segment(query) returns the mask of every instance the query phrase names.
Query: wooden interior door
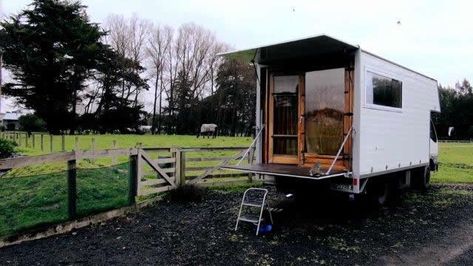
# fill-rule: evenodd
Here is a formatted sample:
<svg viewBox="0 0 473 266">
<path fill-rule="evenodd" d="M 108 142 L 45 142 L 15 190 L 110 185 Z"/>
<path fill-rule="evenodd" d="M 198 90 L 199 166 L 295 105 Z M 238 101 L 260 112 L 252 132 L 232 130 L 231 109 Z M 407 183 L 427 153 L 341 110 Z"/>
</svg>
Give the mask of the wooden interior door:
<svg viewBox="0 0 473 266">
<path fill-rule="evenodd" d="M 300 116 L 300 92 L 303 91 L 303 76 L 298 74 L 292 75 L 288 75 L 270 74 L 269 91 L 267 100 L 268 106 L 268 114 L 267 118 L 268 132 L 267 138 L 268 142 L 268 163 L 291 164 L 299 164 L 300 150 L 299 140 L 300 138 L 299 130 L 300 126 L 299 120 Z"/>
</svg>

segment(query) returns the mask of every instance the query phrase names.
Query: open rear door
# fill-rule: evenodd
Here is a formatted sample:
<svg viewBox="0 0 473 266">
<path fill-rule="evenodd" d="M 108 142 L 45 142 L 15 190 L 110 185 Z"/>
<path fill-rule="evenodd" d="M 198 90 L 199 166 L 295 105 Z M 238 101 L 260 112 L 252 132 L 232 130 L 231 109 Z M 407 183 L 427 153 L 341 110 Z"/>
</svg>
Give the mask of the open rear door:
<svg viewBox="0 0 473 266">
<path fill-rule="evenodd" d="M 330 165 L 336 159 L 335 167 L 348 169 L 350 168 L 351 142 L 351 137 L 343 144 L 344 139 L 349 132 L 352 125 L 352 103 L 353 85 L 352 80 L 353 71 L 346 68 L 336 68 L 307 72 L 305 74 L 305 88 L 302 98 L 301 105 L 303 116 L 301 119 L 304 123 L 303 130 L 301 130 L 301 164 L 308 167 L 312 166 L 316 163 L 323 165 Z M 336 156 L 342 144 L 344 145 L 341 154 L 337 159 Z"/>
<path fill-rule="evenodd" d="M 353 70 L 349 68 L 334 68 L 307 72 L 299 74 L 271 73 L 269 77 L 269 89 L 266 98 L 267 108 L 267 119 L 268 131 L 266 136 L 267 158 L 267 163 L 298 165 L 302 167 L 312 167 L 315 163 L 320 163 L 324 167 L 330 166 L 336 158 L 334 168 L 350 170 L 351 164 L 351 137 L 343 145 L 341 155 L 336 159 L 337 154 L 352 125 L 353 105 Z"/>
</svg>

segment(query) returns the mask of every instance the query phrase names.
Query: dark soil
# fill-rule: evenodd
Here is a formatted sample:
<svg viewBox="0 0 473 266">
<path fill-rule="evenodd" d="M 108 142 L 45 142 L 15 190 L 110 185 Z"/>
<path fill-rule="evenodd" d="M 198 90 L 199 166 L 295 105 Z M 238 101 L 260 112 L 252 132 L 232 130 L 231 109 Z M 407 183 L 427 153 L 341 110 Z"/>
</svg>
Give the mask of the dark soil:
<svg viewBox="0 0 473 266">
<path fill-rule="evenodd" d="M 367 206 L 364 202 L 351 202 L 344 197 L 292 199 L 286 199 L 272 190 L 270 194 L 271 204 L 281 210 L 274 213 L 275 224 L 272 232 L 263 236 L 255 236 L 255 228 L 250 224 L 244 224 L 235 232 L 234 227 L 242 192 L 209 191 L 201 202 L 174 202 L 162 201 L 157 206 L 144 209 L 139 213 L 75 231 L 67 234 L 0 249 L 0 264 L 19 264 L 23 265 L 40 264 L 148 264 L 152 265 L 183 264 L 216 265 L 270 264 L 384 264 L 386 257 L 395 257 L 401 254 L 411 254 L 446 237 L 459 226 L 466 223 L 473 224 L 473 186 L 435 186 L 425 193 L 407 193 L 393 206 L 379 209 Z M 451 262 L 472 264 L 467 257 L 460 256 Z"/>
</svg>

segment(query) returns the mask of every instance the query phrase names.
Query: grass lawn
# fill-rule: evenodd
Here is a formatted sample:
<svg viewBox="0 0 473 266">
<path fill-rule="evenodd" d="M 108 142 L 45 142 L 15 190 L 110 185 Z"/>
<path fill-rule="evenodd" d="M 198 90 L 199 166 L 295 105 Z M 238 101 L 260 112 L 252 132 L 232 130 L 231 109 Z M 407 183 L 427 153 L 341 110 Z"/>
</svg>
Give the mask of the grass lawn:
<svg viewBox="0 0 473 266">
<path fill-rule="evenodd" d="M 0 238 L 38 225 L 54 223 L 67 220 L 67 180 L 66 163 L 49 163 L 29 166 L 12 170 L 0 178 Z M 85 159 L 77 161 L 78 214 L 81 216 L 127 205 L 128 185 L 128 157 L 118 157 L 118 165 L 112 165 L 111 158 L 99 158 L 93 161 Z M 96 149 L 111 148 L 114 139 L 118 148 L 126 148 L 133 147 L 139 142 L 146 147 L 186 147 L 249 146 L 252 140 L 251 138 L 233 137 L 219 137 L 215 139 L 198 139 L 194 136 L 163 136 L 141 135 L 81 135 L 79 139 L 80 148 L 86 150 L 91 148 L 92 138 L 95 139 Z M 49 136 L 44 135 L 44 151 L 41 151 L 40 138 L 38 134 L 35 138 L 35 149 L 32 148 L 32 138 L 28 140 L 29 148 L 24 147 L 26 142 L 24 135 L 20 147 L 20 153 L 27 155 L 36 155 L 49 152 Z M 66 150 L 74 149 L 75 136 L 66 136 L 65 142 Z M 54 150 L 61 148 L 61 136 L 54 136 Z M 227 154 L 224 152 L 208 154 L 214 157 Z M 145 167 L 144 174 L 151 173 L 149 167 Z M 189 157 L 199 156 L 199 153 L 189 153 Z M 149 154 L 154 157 L 159 154 Z"/>
<path fill-rule="evenodd" d="M 67 220 L 67 171 L 62 171 L 53 173 L 16 177 L 0 178 L 0 236 L 5 236 L 24 229 L 42 224 L 54 223 Z M 127 205 L 128 181 L 128 163 L 108 167 L 89 169 L 77 169 L 77 184 L 78 190 L 77 209 L 80 216 L 98 212 L 104 210 Z"/>
<path fill-rule="evenodd" d="M 440 143 L 439 166 L 439 171 L 433 174 L 431 180 L 434 183 L 473 183 L 473 143 Z"/>
</svg>

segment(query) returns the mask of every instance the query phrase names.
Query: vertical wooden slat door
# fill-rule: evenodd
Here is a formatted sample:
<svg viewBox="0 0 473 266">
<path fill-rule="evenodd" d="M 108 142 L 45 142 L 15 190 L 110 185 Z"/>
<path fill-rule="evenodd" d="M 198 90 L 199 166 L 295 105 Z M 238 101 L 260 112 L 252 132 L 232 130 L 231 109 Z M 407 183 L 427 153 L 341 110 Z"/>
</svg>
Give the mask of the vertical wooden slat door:
<svg viewBox="0 0 473 266">
<path fill-rule="evenodd" d="M 300 75 L 280 75 L 270 74 L 270 88 L 268 98 L 269 105 L 268 116 L 268 151 L 269 163 L 292 164 L 298 164 L 299 160 L 299 110 L 299 93 L 301 90 L 301 79 Z"/>
<path fill-rule="evenodd" d="M 299 105 L 298 118 L 299 116 L 298 125 L 298 163 L 301 167 L 305 162 L 304 152 L 305 150 L 305 113 L 305 77 L 304 75 L 300 75 L 300 80 L 299 101 Z"/>
<path fill-rule="evenodd" d="M 353 104 L 354 82 L 354 72 L 353 65 L 345 69 L 345 103 L 344 126 L 344 138 L 348 134 L 353 124 Z M 343 149 L 343 164 L 346 169 L 351 169 L 352 159 L 352 137 L 350 136 L 347 140 Z"/>
</svg>

